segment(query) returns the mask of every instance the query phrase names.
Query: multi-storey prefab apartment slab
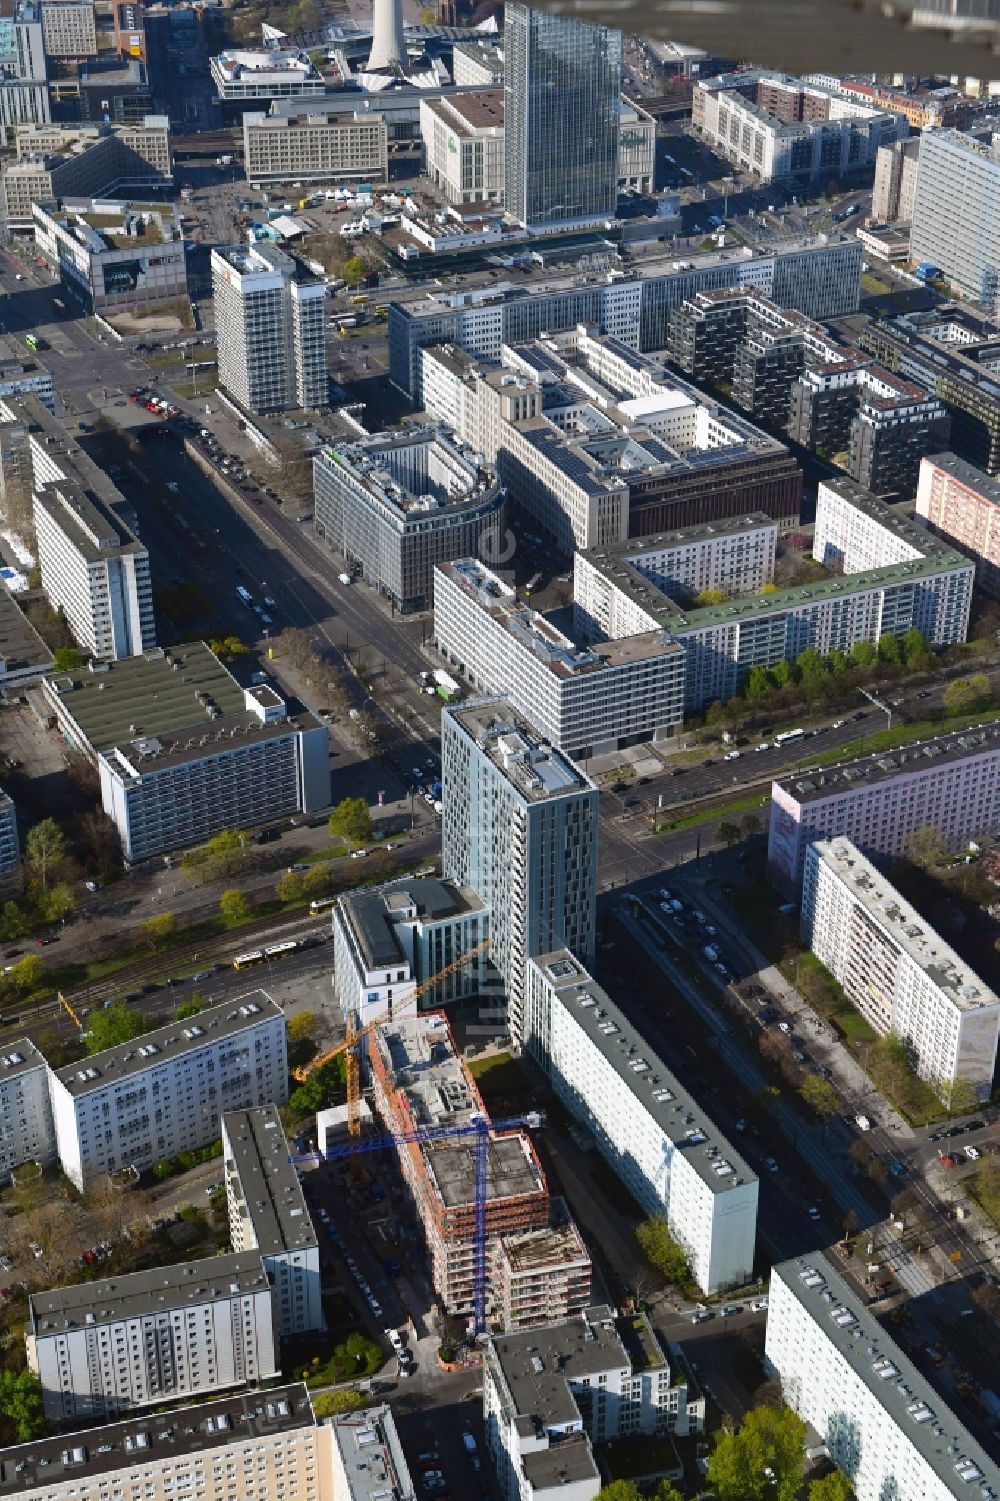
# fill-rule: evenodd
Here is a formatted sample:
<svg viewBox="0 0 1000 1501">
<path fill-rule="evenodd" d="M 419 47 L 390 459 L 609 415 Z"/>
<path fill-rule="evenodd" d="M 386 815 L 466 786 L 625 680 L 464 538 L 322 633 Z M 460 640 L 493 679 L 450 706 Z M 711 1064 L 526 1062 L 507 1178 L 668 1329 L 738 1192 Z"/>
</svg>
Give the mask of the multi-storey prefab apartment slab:
<svg viewBox="0 0 1000 1501">
<path fill-rule="evenodd" d="M 48 1064 L 29 1038 L 20 1038 L 4 1045 L 0 1058 L 0 1182 L 6 1182 L 14 1169 L 24 1163 L 34 1161 L 45 1167 L 56 1160 L 56 1148 L 48 1086 Z"/>
<path fill-rule="evenodd" d="M 208 1008 L 186 1021 L 170 1023 L 131 1041 L 52 1072 L 50 1083 L 53 1116 L 60 1161 L 64 1172 L 80 1190 L 87 1178 L 133 1165 L 143 1171 L 162 1159 L 208 1145 L 219 1137 L 219 1117 L 226 1111 L 286 1102 L 288 1086 L 284 1012 L 261 990 Z"/>
<path fill-rule="evenodd" d="M 592 1133 L 600 1151 L 646 1213 L 664 1216 L 675 1239 L 684 1247 L 696 1282 L 710 1294 L 743 1284 L 752 1276 L 759 1183 L 754 1173 L 572 953 L 564 949 L 535 957 L 527 966 L 525 1009 L 525 1046 L 547 1073 L 560 1100 Z"/>
<path fill-rule="evenodd" d="M 270 1281 L 258 1252 L 238 1252 L 132 1273 L 106 1281 L 55 1289 L 30 1296 L 26 1340 L 28 1367 L 39 1377 L 46 1417 L 55 1424 L 116 1417 L 136 1407 L 191 1397 L 280 1375 Z"/>
</svg>

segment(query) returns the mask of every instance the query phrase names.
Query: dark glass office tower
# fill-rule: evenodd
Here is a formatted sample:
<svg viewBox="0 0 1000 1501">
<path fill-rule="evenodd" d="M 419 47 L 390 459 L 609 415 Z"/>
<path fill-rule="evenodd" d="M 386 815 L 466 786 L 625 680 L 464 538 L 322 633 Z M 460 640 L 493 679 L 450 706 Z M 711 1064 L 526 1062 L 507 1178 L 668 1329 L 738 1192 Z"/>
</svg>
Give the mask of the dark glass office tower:
<svg viewBox="0 0 1000 1501">
<path fill-rule="evenodd" d="M 591 223 L 613 216 L 616 205 L 622 53 L 620 31 L 535 10 L 522 3 L 508 3 L 505 8 L 504 54 L 505 72 L 506 206 L 508 216 L 532 229 Z"/>
</svg>

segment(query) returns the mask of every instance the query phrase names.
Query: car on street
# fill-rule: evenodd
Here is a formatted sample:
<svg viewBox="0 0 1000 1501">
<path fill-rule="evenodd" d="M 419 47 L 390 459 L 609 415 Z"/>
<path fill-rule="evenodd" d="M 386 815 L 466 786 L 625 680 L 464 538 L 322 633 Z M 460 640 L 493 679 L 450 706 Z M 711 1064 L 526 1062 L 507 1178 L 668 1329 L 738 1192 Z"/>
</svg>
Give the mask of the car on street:
<svg viewBox="0 0 1000 1501">
<path fill-rule="evenodd" d="M 775 1174 L 778 1170 L 778 1163 L 773 1157 L 769 1156 L 765 1158 L 765 1166 L 768 1171 Z"/>
<path fill-rule="evenodd" d="M 814 1205 L 809 1205 L 806 1210 L 808 1217 L 814 1222 L 818 1221 L 821 1217 L 819 1209 Z"/>
<path fill-rule="evenodd" d="M 783 1033 L 790 1034 L 792 1030 L 791 1026 L 788 1022 L 783 1020 L 779 1024 L 779 1030 Z"/>
</svg>

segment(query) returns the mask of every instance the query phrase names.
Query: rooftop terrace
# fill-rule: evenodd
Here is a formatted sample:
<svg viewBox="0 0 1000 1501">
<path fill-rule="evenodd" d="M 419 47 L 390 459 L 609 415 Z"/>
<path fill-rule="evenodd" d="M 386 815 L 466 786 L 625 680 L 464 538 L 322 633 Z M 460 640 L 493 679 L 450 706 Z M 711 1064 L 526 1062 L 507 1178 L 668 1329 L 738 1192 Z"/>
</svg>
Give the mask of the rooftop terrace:
<svg viewBox="0 0 1000 1501">
<path fill-rule="evenodd" d="M 525 801 L 535 803 L 588 791 L 596 791 L 594 783 L 572 761 L 541 738 L 533 726 L 508 700 L 498 697 L 469 700 L 460 706 L 450 705 L 444 712 L 476 745 Z"/>
</svg>

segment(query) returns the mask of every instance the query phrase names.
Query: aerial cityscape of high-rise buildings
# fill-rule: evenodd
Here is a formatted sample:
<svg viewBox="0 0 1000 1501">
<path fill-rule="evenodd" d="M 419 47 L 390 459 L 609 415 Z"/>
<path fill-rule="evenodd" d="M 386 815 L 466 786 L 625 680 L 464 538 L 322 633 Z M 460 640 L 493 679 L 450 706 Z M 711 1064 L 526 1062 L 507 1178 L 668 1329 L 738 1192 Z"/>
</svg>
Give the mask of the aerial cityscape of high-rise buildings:
<svg viewBox="0 0 1000 1501">
<path fill-rule="evenodd" d="M 341 12 L 88 0 L 10 0 L 0 29 L 0 853 L 0 1501 L 667 1501 L 1000 1501 L 1000 1079 L 1000 532 L 999 83 L 989 82 L 988 22 L 930 6 L 896 19 L 900 54 L 887 69 L 881 6 L 865 59 L 865 5 L 841 12 L 853 61 L 822 40 L 785 58 L 804 18 L 767 14 L 750 45 L 739 18 L 639 23 L 629 10 L 379 0 Z M 934 72 L 909 61 L 935 19 L 953 33 Z"/>
</svg>

